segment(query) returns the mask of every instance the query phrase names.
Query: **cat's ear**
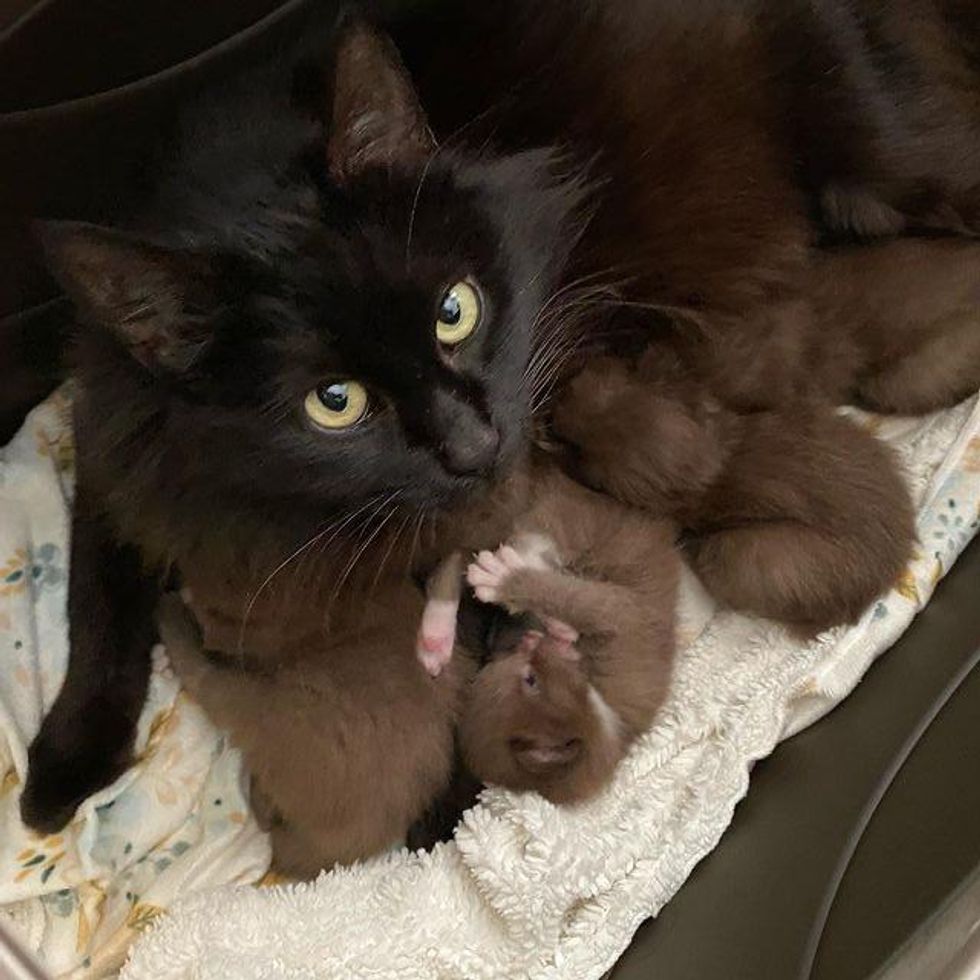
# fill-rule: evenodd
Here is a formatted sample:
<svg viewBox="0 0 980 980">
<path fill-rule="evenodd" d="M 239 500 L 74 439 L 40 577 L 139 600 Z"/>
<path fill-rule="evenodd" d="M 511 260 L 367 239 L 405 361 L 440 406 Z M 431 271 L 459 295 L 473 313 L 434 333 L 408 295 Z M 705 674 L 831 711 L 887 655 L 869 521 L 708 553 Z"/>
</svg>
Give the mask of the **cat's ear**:
<svg viewBox="0 0 980 980">
<path fill-rule="evenodd" d="M 210 272 L 206 259 L 182 251 L 165 248 L 112 229 L 86 223 L 69 221 L 47 221 L 34 223 L 35 234 L 44 249 L 52 271 L 75 303 L 83 319 L 113 331 L 140 363 L 149 368 L 178 373 L 186 371 L 205 350 L 211 338 L 209 287 Z"/>
<path fill-rule="evenodd" d="M 366 169 L 418 164 L 427 160 L 435 148 L 435 143 L 411 80 L 391 41 L 364 23 L 355 19 L 347 22 L 340 29 L 335 53 L 331 126 L 327 146 L 327 162 L 332 179 L 342 185 Z"/>
</svg>

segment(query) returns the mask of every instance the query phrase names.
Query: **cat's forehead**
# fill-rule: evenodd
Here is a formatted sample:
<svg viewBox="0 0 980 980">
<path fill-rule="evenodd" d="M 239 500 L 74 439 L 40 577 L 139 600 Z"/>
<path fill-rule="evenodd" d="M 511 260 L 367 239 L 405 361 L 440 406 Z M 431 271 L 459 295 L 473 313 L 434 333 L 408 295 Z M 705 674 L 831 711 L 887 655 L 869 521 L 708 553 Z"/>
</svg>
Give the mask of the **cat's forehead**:
<svg viewBox="0 0 980 980">
<path fill-rule="evenodd" d="M 434 163 L 429 171 L 378 181 L 368 181 L 347 197 L 339 223 L 339 235 L 330 236 L 333 252 L 357 265 L 360 271 L 382 275 L 386 281 L 404 288 L 414 285 L 430 288 L 460 267 L 490 264 L 500 247 L 497 231 L 481 197 L 471 188 L 461 187 L 451 172 Z M 331 225 L 329 209 L 326 218 L 327 227 Z"/>
</svg>

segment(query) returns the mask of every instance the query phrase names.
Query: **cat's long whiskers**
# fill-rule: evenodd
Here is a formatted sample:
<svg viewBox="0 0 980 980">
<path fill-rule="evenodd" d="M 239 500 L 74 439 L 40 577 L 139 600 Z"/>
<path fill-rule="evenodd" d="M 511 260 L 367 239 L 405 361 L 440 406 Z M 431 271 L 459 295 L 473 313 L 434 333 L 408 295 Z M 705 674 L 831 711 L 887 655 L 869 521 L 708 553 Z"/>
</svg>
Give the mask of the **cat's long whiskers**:
<svg viewBox="0 0 980 980">
<path fill-rule="evenodd" d="M 329 614 L 334 602 L 339 596 L 350 575 L 351 575 L 360 559 L 368 548 L 398 509 L 396 504 L 390 508 L 388 512 L 381 521 L 360 545 L 356 549 L 344 569 L 333 589 L 326 605 L 326 615 L 329 620 Z M 377 509 L 373 511 L 367 525 L 387 506 L 393 503 L 400 494 L 401 490 L 396 490 L 387 497 Z"/>
<path fill-rule="evenodd" d="M 263 581 L 258 588 L 249 598 L 243 614 L 237 646 L 237 659 L 244 660 L 244 642 L 249 622 L 257 600 L 279 574 L 288 566 L 333 531 L 327 542 L 333 540 L 348 524 L 369 507 L 376 498 L 371 498 L 351 513 L 341 512 L 341 516 L 314 534 L 278 565 Z"/>
<path fill-rule="evenodd" d="M 373 594 L 382 576 L 384 569 L 394 550 L 396 544 L 412 519 L 412 515 L 409 511 L 398 526 L 397 530 L 391 536 L 388 546 L 385 550 L 378 564 L 377 570 L 372 580 L 370 591 Z"/>
<path fill-rule="evenodd" d="M 379 497 L 375 496 L 372 501 L 375 505 L 371 511 L 362 518 L 354 531 L 350 534 L 351 540 L 349 557 L 339 577 L 335 579 L 332 595 L 337 593 L 357 559 L 364 536 L 371 530 L 373 523 L 398 494 L 397 490 Z"/>
<path fill-rule="evenodd" d="M 549 343 L 542 346 L 531 359 L 526 369 L 523 380 L 526 385 L 533 388 L 538 378 L 547 374 L 555 363 L 561 360 L 580 346 L 585 337 L 580 333 L 556 333 Z"/>
<path fill-rule="evenodd" d="M 415 556 L 420 543 L 420 539 L 423 526 L 428 516 L 428 512 L 426 507 L 423 503 L 419 509 L 413 535 L 411 546 L 409 550 L 406 573 L 410 573 L 415 561 Z"/>
<path fill-rule="evenodd" d="M 259 597 L 275 578 L 282 571 L 291 563 L 316 544 L 329 529 L 326 529 L 311 537 L 278 565 L 266 578 L 248 600 L 242 619 L 237 646 L 237 658 L 244 663 L 244 641 L 249 621 L 256 602 Z"/>
</svg>

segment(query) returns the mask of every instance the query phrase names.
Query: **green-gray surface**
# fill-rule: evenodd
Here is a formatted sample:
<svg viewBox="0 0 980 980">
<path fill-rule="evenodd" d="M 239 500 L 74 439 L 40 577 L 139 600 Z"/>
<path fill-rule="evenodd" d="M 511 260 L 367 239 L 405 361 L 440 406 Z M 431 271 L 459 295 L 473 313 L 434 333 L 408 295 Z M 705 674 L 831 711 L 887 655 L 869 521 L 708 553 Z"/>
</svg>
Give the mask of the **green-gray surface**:
<svg viewBox="0 0 980 980">
<path fill-rule="evenodd" d="M 614 980 L 853 980 L 869 976 L 980 861 L 980 822 L 978 818 L 980 671 L 970 672 L 980 646 L 980 542 L 972 544 L 902 640 L 873 667 L 856 691 L 827 718 L 779 747 L 773 755 L 756 766 L 750 790 L 720 845 L 699 867 L 658 919 L 643 926 L 612 976 Z M 914 748 L 889 788 L 890 776 Z M 832 900 L 824 930 L 820 928 Z"/>
</svg>

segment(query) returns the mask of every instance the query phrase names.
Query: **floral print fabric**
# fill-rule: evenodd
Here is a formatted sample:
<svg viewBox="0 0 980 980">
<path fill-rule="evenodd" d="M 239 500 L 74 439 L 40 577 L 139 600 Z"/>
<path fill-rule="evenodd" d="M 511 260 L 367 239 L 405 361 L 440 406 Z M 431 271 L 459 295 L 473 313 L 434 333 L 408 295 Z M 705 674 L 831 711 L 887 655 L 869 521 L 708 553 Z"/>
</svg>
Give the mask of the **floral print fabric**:
<svg viewBox="0 0 980 980">
<path fill-rule="evenodd" d="M 68 657 L 66 606 L 72 473 L 72 449 L 68 397 L 60 392 L 32 413 L 16 439 L 0 451 L 0 917 L 56 977 L 88 980 L 117 971 L 133 938 L 178 896 L 219 885 L 257 881 L 269 866 L 269 845 L 249 814 L 239 755 L 180 691 L 161 649 L 155 652 L 148 700 L 140 722 L 135 765 L 113 785 L 84 803 L 64 832 L 47 837 L 34 834 L 20 823 L 18 801 L 26 773 L 27 749 L 60 686 Z"/>
</svg>

